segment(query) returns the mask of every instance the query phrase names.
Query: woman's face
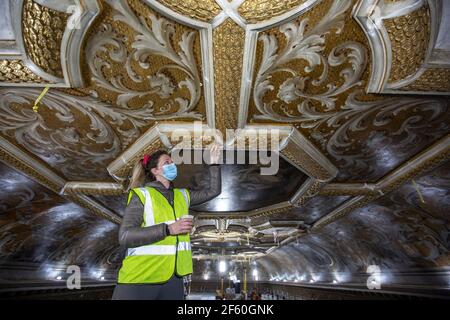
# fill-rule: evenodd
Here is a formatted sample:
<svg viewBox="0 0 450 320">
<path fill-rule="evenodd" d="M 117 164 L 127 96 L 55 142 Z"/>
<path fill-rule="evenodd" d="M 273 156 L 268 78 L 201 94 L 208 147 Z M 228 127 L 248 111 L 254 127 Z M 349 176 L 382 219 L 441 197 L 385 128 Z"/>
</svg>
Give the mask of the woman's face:
<svg viewBox="0 0 450 320">
<path fill-rule="evenodd" d="M 157 167 L 152 169 L 151 170 L 151 171 L 155 177 L 159 176 L 162 177 L 163 175 L 163 167 L 164 165 L 174 163 L 169 155 L 164 154 L 162 155 L 161 155 L 158 161 Z"/>
</svg>

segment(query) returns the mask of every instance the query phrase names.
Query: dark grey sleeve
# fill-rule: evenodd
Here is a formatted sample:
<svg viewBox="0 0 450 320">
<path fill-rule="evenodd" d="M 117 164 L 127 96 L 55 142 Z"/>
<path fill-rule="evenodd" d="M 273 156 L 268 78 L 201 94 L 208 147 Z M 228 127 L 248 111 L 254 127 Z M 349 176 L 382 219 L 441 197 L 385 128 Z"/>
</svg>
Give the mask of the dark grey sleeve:
<svg viewBox="0 0 450 320">
<path fill-rule="evenodd" d="M 217 196 L 221 193 L 221 169 L 220 165 L 208 165 L 210 177 L 210 184 L 208 188 L 204 188 L 200 190 L 189 190 L 190 194 L 190 205 L 196 205 L 207 201 Z"/>
<path fill-rule="evenodd" d="M 133 195 L 130 202 L 126 208 L 121 225 L 119 229 L 119 244 L 127 248 L 140 247 L 138 246 L 148 245 L 166 238 L 166 229 L 165 224 L 159 224 L 147 227 L 141 227 L 143 220 L 143 206 L 139 199 L 136 195 Z"/>
</svg>

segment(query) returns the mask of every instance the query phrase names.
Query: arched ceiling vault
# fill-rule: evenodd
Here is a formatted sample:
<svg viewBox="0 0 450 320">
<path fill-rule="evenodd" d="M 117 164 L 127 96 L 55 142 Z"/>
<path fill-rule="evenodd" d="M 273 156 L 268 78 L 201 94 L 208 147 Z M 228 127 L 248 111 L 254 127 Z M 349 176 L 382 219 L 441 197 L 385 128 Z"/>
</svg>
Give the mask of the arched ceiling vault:
<svg viewBox="0 0 450 320">
<path fill-rule="evenodd" d="M 345 272 L 356 274 L 372 263 L 395 269 L 448 267 L 449 240 L 448 165 L 450 138 L 450 79 L 449 4 L 439 0 L 288 0 L 187 0 L 9 0 L 0 2 L 7 19 L 0 23 L 0 157 L 2 174 L 0 257 L 3 265 L 53 265 L 57 262 L 85 264 L 93 270 L 116 267 L 119 257 L 116 235 L 125 206 L 125 192 L 134 164 L 145 153 L 162 148 L 173 150 L 179 145 L 172 133 L 181 129 L 193 135 L 198 126 L 205 132 L 193 142 L 200 149 L 221 138 L 229 150 L 242 140 L 246 152 L 257 150 L 262 138 L 253 130 L 278 129 L 280 134 L 271 144 L 271 151 L 281 156 L 279 173 L 272 176 L 259 176 L 260 164 L 231 165 L 223 170 L 223 194 L 216 199 L 192 209 L 198 216 L 193 242 L 196 259 L 208 261 L 222 255 L 235 260 L 257 259 L 267 278 L 283 278 L 283 270 L 310 278 L 310 272 L 334 272 L 343 280 Z M 183 165 L 178 183 L 192 187 L 208 185 L 203 166 Z M 31 108 L 45 86 L 51 88 L 42 99 L 37 113 Z M 239 130 L 234 137 L 225 136 L 227 129 Z"/>
</svg>

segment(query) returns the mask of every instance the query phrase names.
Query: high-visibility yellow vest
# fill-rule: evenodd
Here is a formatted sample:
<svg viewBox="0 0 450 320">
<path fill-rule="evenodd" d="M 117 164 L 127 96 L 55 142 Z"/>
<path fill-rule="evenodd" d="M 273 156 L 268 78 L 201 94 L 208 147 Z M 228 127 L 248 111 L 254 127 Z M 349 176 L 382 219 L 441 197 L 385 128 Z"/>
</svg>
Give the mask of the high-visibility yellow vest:
<svg viewBox="0 0 450 320">
<path fill-rule="evenodd" d="M 128 248 L 126 256 L 119 271 L 118 279 L 118 283 L 163 283 L 169 280 L 175 272 L 178 276 L 184 276 L 192 273 L 192 261 L 191 246 L 189 234 L 182 234 L 173 236 L 169 235 L 162 240 L 154 243 L 134 248 Z M 181 217 L 188 214 L 190 198 L 188 190 L 184 189 L 174 189 L 174 205 L 172 207 L 164 196 L 154 188 L 150 187 L 145 187 L 141 188 L 135 188 L 131 190 L 128 196 L 127 205 L 128 205 L 134 192 L 138 196 L 144 206 L 142 227 L 146 227 L 163 223 L 170 224 Z"/>
</svg>

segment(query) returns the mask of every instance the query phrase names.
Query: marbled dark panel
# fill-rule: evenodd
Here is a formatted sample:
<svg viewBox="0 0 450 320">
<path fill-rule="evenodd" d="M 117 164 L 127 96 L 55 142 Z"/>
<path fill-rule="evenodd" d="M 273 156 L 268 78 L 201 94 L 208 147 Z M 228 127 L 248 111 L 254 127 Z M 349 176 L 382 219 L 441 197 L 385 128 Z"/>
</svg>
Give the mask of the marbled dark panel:
<svg viewBox="0 0 450 320">
<path fill-rule="evenodd" d="M 421 99 L 413 97 L 400 97 L 382 99 L 371 103 L 357 102 L 329 117 L 328 121 L 318 122 L 306 133 L 310 138 L 336 166 L 340 170 L 335 182 L 375 182 L 446 135 L 450 132 L 450 100 L 446 98 L 439 98 L 433 97 Z"/>
<path fill-rule="evenodd" d="M 95 268 L 116 269 L 120 256 L 120 251 L 117 238 L 118 226 L 95 216 L 83 208 L 66 200 L 65 199 L 6 166 L 1 163 L 0 168 L 2 175 L 0 183 L 3 191 L 0 195 L 0 261 L 0 265 L 17 265 L 17 272 L 21 272 L 20 266 L 26 264 L 32 265 L 39 269 L 40 278 L 45 280 L 48 276 L 47 266 L 61 265 L 59 266 L 76 265 L 85 268 Z"/>
<path fill-rule="evenodd" d="M 388 194 L 364 207 L 355 210 L 350 214 L 314 233 L 307 235 L 288 245 L 278 249 L 260 260 L 261 266 L 276 278 L 285 273 L 287 266 L 296 266 L 296 273 L 321 278 L 320 274 L 338 274 L 343 278 L 352 273 L 364 273 L 369 265 L 378 265 L 389 281 L 389 273 L 397 271 L 426 270 L 437 268 L 448 268 L 450 264 L 450 162 L 447 163 L 415 180 L 418 190 L 412 181 L 408 181 L 397 190 Z M 425 203 L 420 200 L 419 191 L 422 196 Z"/>
<path fill-rule="evenodd" d="M 125 212 L 126 207 L 127 195 L 115 196 L 108 196 L 104 195 L 106 196 L 94 196 L 94 198 L 104 205 L 106 207 L 110 209 L 115 212 L 121 216 L 123 216 Z"/>
<path fill-rule="evenodd" d="M 10 210 L 27 208 L 32 211 L 31 201 L 35 206 L 44 206 L 50 204 L 52 199 L 59 203 L 61 198 L 57 196 L 50 190 L 36 183 L 30 179 L 0 162 L 0 215 L 6 213 Z"/>
<path fill-rule="evenodd" d="M 33 205 L 33 211 L 27 208 L 12 210 L 1 216 L 1 223 L 0 262 L 6 262 L 15 261 L 19 262 L 52 263 L 86 265 L 108 264 L 105 252 L 113 252 L 118 246 L 117 233 L 119 228 L 114 224 L 95 217 L 84 209 L 74 204 L 67 202 L 60 203 L 42 207 Z"/>
<path fill-rule="evenodd" d="M 249 164 L 248 160 L 243 164 L 222 164 L 222 193 L 217 197 L 203 204 L 191 208 L 194 210 L 208 212 L 222 212 L 247 211 L 289 200 L 305 180 L 307 176 L 280 157 L 279 160 L 279 171 L 274 175 L 260 175 L 261 164 Z M 189 165 L 183 164 L 179 166 L 179 176 L 176 180 L 176 186 L 198 189 L 208 187 L 210 183 L 209 178 L 208 169 L 202 165 Z"/>
</svg>

